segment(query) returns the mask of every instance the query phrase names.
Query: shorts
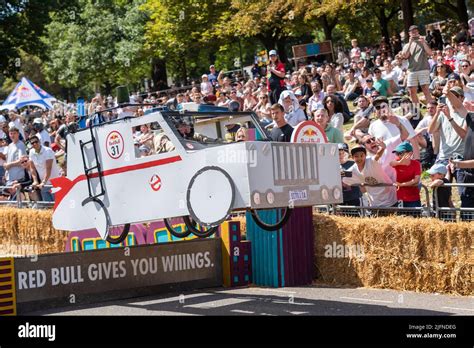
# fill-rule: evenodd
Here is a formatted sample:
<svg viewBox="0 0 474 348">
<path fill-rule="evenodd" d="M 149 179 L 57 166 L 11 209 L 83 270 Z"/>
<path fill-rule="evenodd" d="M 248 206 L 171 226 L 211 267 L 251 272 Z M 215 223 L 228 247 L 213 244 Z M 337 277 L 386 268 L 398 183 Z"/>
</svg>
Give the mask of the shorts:
<svg viewBox="0 0 474 348">
<path fill-rule="evenodd" d="M 408 72 L 407 79 L 407 87 L 416 87 L 430 84 L 430 74 L 429 70 L 420 70 L 422 71 L 409 72 L 411 71 Z"/>
</svg>

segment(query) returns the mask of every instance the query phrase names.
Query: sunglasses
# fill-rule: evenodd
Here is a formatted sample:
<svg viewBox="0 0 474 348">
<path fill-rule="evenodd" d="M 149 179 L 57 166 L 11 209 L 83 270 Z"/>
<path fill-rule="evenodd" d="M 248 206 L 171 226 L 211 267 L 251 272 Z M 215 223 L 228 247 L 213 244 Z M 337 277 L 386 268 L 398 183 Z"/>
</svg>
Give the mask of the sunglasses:
<svg viewBox="0 0 474 348">
<path fill-rule="evenodd" d="M 394 153 L 398 156 L 401 156 L 406 153 L 404 152 L 396 152 Z"/>
<path fill-rule="evenodd" d="M 461 67 L 466 68 L 470 67 L 468 66 L 470 65 L 461 65 Z"/>
<path fill-rule="evenodd" d="M 39 143 L 39 141 L 31 141 L 30 143 L 33 145 Z"/>
<path fill-rule="evenodd" d="M 26 160 L 24 161 L 19 162 L 22 164 L 25 164 L 29 161 Z"/>
<path fill-rule="evenodd" d="M 389 105 L 385 103 L 381 103 L 383 104 L 379 104 L 374 106 L 376 110 L 381 110 L 379 109 L 385 108 Z"/>
<path fill-rule="evenodd" d="M 375 138 L 370 138 L 363 143 L 365 144 L 370 144 L 375 142 Z"/>
</svg>

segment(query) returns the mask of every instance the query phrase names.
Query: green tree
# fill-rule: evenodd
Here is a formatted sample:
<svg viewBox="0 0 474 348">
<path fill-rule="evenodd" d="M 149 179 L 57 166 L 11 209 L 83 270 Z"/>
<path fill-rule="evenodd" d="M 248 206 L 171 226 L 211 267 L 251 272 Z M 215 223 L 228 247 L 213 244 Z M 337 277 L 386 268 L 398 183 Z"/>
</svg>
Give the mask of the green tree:
<svg viewBox="0 0 474 348">
<path fill-rule="evenodd" d="M 140 10 L 143 0 L 116 0 L 112 1 L 98 0 L 79 0 L 79 11 L 70 13 L 58 12 L 52 14 L 52 21 L 47 27 L 47 34 L 43 40 L 48 46 L 47 52 L 48 58 L 45 69 L 49 79 L 71 89 L 87 86 L 87 90 L 92 91 L 102 90 L 109 94 L 115 85 L 126 83 L 139 83 L 141 79 L 150 75 L 149 65 L 149 59 L 144 48 L 144 27 L 147 20 L 146 14 Z"/>
<path fill-rule="evenodd" d="M 208 63 L 212 61 L 222 42 L 214 34 L 215 26 L 220 17 L 227 12 L 229 4 L 227 0 L 212 1 L 208 0 L 148 0 L 142 8 L 148 13 L 150 19 L 146 26 L 146 43 L 145 47 L 155 58 L 166 62 L 167 69 L 180 79 L 182 83 L 187 83 L 188 76 L 197 76 Z"/>
<path fill-rule="evenodd" d="M 8 76 L 15 76 L 21 65 L 20 59 L 20 50 L 37 55 L 41 58 L 44 58 L 44 45 L 38 38 L 44 33 L 45 27 L 50 21 L 49 12 L 54 11 L 66 11 L 74 7 L 75 0 L 68 1 L 50 0 L 0 0 L 0 74 L 4 74 Z"/>
</svg>

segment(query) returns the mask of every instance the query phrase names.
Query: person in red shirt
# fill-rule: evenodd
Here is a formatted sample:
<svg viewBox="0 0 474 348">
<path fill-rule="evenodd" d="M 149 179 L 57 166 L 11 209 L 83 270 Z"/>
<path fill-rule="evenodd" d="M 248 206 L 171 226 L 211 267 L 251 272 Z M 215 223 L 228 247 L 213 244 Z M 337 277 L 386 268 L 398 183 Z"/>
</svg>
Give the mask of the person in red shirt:
<svg viewBox="0 0 474 348">
<path fill-rule="evenodd" d="M 453 47 L 449 45 L 444 48 L 445 56 L 443 62 L 444 64 L 448 65 L 451 69 L 453 71 L 457 70 L 456 69 L 456 58 L 454 55 L 454 49 L 452 48 Z"/>
<path fill-rule="evenodd" d="M 397 187 L 397 199 L 402 202 L 403 207 L 421 207 L 420 194 L 420 190 L 419 186 L 421 174 L 421 165 L 419 161 L 411 159 L 413 152 L 413 148 L 410 142 L 405 141 L 398 145 L 393 152 L 397 155 L 396 160 L 389 163 L 396 170 L 396 181 L 393 185 Z"/>
<path fill-rule="evenodd" d="M 269 53 L 270 58 L 270 62 L 267 67 L 268 89 L 269 91 L 270 101 L 272 105 L 278 102 L 281 94 L 285 88 L 285 83 L 284 79 L 286 74 L 284 65 L 278 58 L 276 50 L 271 50 Z"/>
</svg>

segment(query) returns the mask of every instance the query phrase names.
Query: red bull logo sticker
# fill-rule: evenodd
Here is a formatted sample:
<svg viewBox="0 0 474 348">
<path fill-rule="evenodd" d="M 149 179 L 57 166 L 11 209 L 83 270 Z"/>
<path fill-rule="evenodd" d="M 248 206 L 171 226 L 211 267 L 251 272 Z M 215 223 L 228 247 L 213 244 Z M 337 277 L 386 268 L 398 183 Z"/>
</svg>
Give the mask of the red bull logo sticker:
<svg viewBox="0 0 474 348">
<path fill-rule="evenodd" d="M 18 94 L 19 98 L 23 99 L 27 99 L 31 97 L 32 95 L 32 91 L 27 87 L 23 85 L 21 85 L 18 89 Z"/>
<path fill-rule="evenodd" d="M 106 147 L 108 155 L 113 159 L 117 159 L 120 158 L 123 153 L 124 149 L 124 143 L 122 135 L 117 131 L 112 131 L 107 135 L 106 140 Z"/>
<path fill-rule="evenodd" d="M 291 142 L 298 143 L 327 143 L 327 139 L 326 135 L 324 131 L 316 122 L 312 121 L 305 121 L 296 126 L 292 134 Z"/>
<path fill-rule="evenodd" d="M 156 192 L 160 190 L 162 185 L 161 179 L 158 175 L 154 174 L 151 178 L 149 183 L 152 190 Z"/>
</svg>

